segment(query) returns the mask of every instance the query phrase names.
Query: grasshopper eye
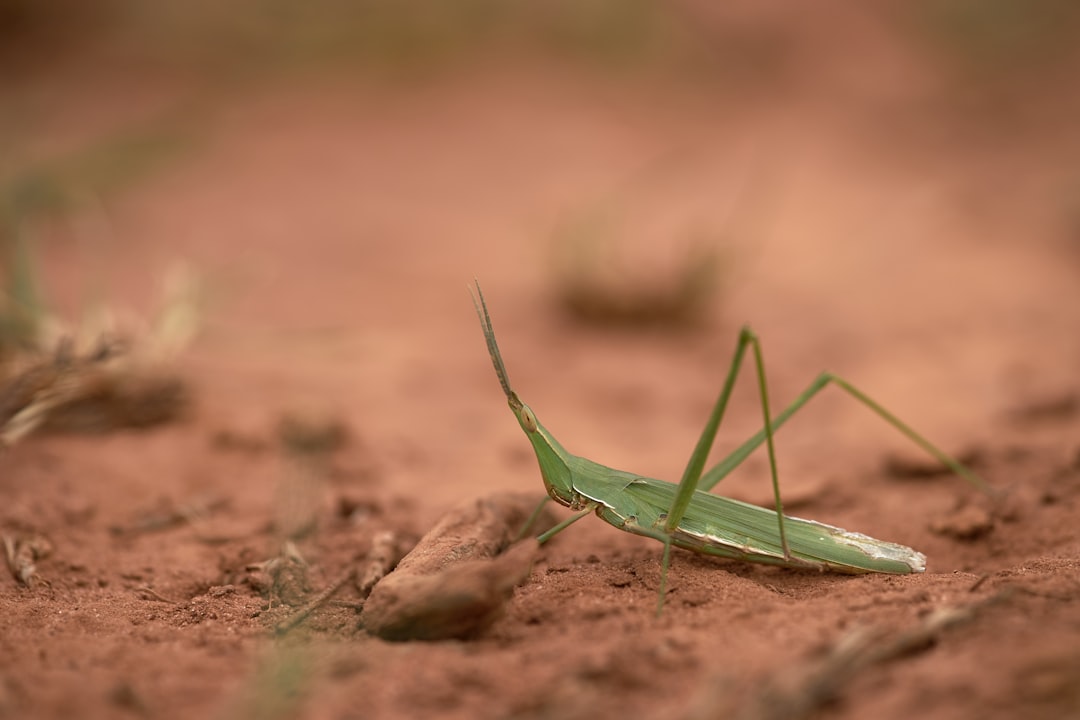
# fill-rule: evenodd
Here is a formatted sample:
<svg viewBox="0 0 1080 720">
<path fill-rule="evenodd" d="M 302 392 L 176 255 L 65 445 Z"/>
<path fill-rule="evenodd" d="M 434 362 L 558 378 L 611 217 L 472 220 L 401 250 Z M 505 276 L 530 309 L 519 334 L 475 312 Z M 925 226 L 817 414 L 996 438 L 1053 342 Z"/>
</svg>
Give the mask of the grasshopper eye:
<svg viewBox="0 0 1080 720">
<path fill-rule="evenodd" d="M 538 426 L 535 416 L 529 407 L 523 405 L 520 412 L 520 419 L 524 429 L 528 432 L 537 432 Z"/>
</svg>

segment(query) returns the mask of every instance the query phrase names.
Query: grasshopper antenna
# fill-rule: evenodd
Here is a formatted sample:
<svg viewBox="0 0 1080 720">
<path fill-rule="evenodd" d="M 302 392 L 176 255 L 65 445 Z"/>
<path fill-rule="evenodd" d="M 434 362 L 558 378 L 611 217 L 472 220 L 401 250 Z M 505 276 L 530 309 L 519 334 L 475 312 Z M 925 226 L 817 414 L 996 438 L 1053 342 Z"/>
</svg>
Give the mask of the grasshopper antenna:
<svg viewBox="0 0 1080 720">
<path fill-rule="evenodd" d="M 510 386 L 507 372 L 496 341 L 490 315 L 478 281 L 474 279 L 475 293 L 469 288 L 473 303 L 481 323 L 489 354 L 503 391 L 511 404 L 520 405 L 520 401 Z"/>
</svg>

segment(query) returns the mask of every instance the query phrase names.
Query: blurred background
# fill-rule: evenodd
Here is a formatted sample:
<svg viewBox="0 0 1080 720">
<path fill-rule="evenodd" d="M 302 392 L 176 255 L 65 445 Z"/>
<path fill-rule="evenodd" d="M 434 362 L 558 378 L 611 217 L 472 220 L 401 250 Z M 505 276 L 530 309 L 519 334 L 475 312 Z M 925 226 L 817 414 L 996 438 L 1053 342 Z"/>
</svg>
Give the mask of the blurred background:
<svg viewBox="0 0 1080 720">
<path fill-rule="evenodd" d="M 502 404 L 465 287 L 481 280 L 516 388 L 567 446 L 605 463 L 676 478 L 720 385 L 739 325 L 750 321 L 764 339 L 775 403 L 785 403 L 824 368 L 846 376 L 950 449 L 992 437 L 1003 414 L 1026 399 L 1072 393 L 1079 357 L 1077 272 L 1080 252 L 1080 6 L 1066 0 L 938 0 L 815 3 L 813 7 L 695 0 L 439 1 L 354 0 L 193 2 L 0 0 L 0 222 L 5 282 L 3 349 L 47 344 L 106 306 L 114 324 L 137 334 L 162 314 L 171 270 L 181 264 L 198 277 L 198 332 L 175 361 L 196 397 L 189 449 L 225 432 L 260 433 L 283 411 L 311 407 L 342 417 L 387 484 L 429 512 L 462 495 L 535 482 L 524 442 Z M 867 464 L 896 439 L 845 398 L 824 397 L 780 447 L 791 480 Z M 732 447 L 759 423 L 751 386 L 744 378 L 722 446 Z M 210 484 L 189 452 L 177 483 Z M 157 461 L 172 468 L 180 460 L 174 450 Z"/>
</svg>

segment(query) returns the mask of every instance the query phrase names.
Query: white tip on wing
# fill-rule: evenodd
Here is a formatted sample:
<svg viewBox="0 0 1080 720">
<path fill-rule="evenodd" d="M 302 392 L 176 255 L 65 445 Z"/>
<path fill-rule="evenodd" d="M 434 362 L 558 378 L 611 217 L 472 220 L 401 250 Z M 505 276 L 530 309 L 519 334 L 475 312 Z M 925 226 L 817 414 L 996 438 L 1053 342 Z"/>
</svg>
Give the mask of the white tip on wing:
<svg viewBox="0 0 1080 720">
<path fill-rule="evenodd" d="M 876 539 L 860 533 L 837 529 L 832 535 L 835 540 L 855 547 L 869 557 L 876 559 L 895 561 L 907 564 L 913 573 L 921 573 L 925 571 L 926 563 L 925 555 L 909 547 Z"/>
</svg>

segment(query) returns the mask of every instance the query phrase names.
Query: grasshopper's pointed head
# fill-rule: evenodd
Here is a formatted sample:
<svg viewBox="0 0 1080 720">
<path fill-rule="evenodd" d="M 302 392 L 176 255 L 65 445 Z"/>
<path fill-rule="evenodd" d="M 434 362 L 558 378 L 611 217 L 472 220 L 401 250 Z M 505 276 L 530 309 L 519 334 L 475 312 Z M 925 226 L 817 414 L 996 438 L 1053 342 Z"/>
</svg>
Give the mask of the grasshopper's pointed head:
<svg viewBox="0 0 1080 720">
<path fill-rule="evenodd" d="M 509 405 L 523 430 L 530 436 L 539 432 L 541 427 L 538 422 L 535 415 L 529 406 L 522 402 L 514 391 L 510 391 L 507 396 Z"/>
<path fill-rule="evenodd" d="M 489 353 L 501 386 L 511 409 L 534 448 L 548 493 L 554 500 L 570 507 L 575 501 L 570 472 L 565 460 L 567 453 L 539 422 L 530 407 L 522 402 L 510 385 L 507 372 L 500 353 L 484 298 L 477 282 L 476 295 L 472 298 L 483 329 Z"/>
</svg>

